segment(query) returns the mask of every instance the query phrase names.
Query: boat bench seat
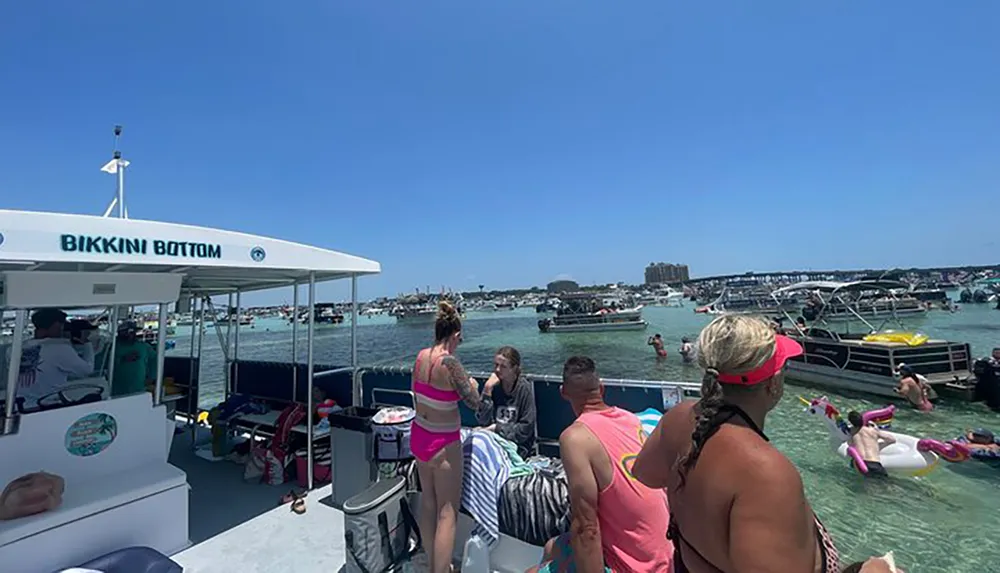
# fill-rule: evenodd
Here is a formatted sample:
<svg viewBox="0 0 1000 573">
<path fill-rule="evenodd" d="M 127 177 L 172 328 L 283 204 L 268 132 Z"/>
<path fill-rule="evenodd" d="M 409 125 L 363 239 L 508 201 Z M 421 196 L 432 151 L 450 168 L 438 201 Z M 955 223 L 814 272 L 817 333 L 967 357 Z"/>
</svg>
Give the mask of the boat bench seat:
<svg viewBox="0 0 1000 573">
<path fill-rule="evenodd" d="M 168 555 L 188 546 L 188 507 L 189 489 L 184 472 L 168 463 L 168 446 L 174 433 L 175 423 L 166 416 L 166 406 L 153 404 L 149 393 L 142 393 L 22 415 L 16 432 L 0 438 L 0 485 L 4 486 L 20 476 L 41 470 L 63 477 L 65 486 L 60 506 L 44 513 L 0 522 L 0 569 L 5 573 L 45 573 L 79 565 L 102 555 L 130 546 L 146 546 Z M 96 451 L 78 449 L 86 445 L 100 445 Z"/>
<path fill-rule="evenodd" d="M 67 484 L 61 505 L 56 509 L 36 515 L 0 522 L 0 548 L 20 540 L 136 501 L 177 487 L 186 486 L 186 474 L 174 466 L 165 463 L 160 465 L 143 466 L 128 472 Z"/>
</svg>

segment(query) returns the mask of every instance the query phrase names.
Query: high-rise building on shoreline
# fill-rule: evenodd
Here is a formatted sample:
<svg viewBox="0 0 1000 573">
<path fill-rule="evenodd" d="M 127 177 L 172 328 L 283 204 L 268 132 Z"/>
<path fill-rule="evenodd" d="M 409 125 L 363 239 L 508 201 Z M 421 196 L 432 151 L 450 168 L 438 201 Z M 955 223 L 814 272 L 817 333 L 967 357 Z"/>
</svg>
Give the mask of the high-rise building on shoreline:
<svg viewBox="0 0 1000 573">
<path fill-rule="evenodd" d="M 658 262 L 659 263 L 650 263 L 645 269 L 645 284 L 650 285 L 668 283 L 675 283 L 689 281 L 689 270 L 687 265 Z"/>
</svg>

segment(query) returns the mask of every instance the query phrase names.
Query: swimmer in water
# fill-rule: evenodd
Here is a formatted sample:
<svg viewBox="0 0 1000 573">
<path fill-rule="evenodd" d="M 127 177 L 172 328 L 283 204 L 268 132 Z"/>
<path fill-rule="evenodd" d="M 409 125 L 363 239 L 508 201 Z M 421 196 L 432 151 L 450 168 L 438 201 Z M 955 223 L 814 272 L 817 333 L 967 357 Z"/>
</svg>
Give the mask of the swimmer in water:
<svg viewBox="0 0 1000 573">
<path fill-rule="evenodd" d="M 667 354 L 661 334 L 658 333 L 648 339 L 647 344 L 653 347 L 655 351 L 658 358 L 663 358 L 667 356 Z"/>
<path fill-rule="evenodd" d="M 848 420 L 852 426 L 851 431 L 850 445 L 858 451 L 868 469 L 866 477 L 888 477 L 888 474 L 880 461 L 880 448 L 890 444 L 895 443 L 895 439 L 887 433 L 880 430 L 873 422 L 865 425 L 861 414 L 856 411 L 851 411 L 848 415 Z M 882 445 L 878 444 L 880 439 L 884 441 Z"/>
<path fill-rule="evenodd" d="M 691 363 L 696 359 L 694 346 L 688 337 L 683 337 L 681 346 L 679 352 L 684 363 Z"/>
<path fill-rule="evenodd" d="M 968 443 L 968 448 L 974 452 L 994 452 L 1000 455 L 1000 443 L 997 442 L 995 436 L 991 431 L 983 429 L 974 429 L 976 430 L 967 431 L 965 437 Z"/>
<path fill-rule="evenodd" d="M 905 364 L 900 364 L 898 371 L 898 375 L 900 376 L 899 385 L 895 388 L 895 392 L 906 398 L 913 407 L 923 412 L 932 412 L 934 408 L 929 399 L 929 386 L 926 381 L 909 366 Z"/>
</svg>

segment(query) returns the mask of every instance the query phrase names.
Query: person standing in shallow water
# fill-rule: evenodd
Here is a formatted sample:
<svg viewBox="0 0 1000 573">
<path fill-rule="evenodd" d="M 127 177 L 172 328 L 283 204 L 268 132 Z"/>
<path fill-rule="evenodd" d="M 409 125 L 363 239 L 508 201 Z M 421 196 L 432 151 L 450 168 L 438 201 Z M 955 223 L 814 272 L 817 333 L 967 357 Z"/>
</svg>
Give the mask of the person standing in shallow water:
<svg viewBox="0 0 1000 573">
<path fill-rule="evenodd" d="M 913 407 L 922 412 L 930 412 L 934 409 L 933 405 L 930 401 L 930 395 L 929 386 L 924 378 L 918 374 L 909 365 L 903 364 L 898 367 L 899 384 L 895 389 L 896 393 L 904 397 Z"/>
<path fill-rule="evenodd" d="M 650 488 L 667 488 L 671 518 L 667 534 L 674 544 L 674 573 L 839 573 L 840 559 L 832 540 L 809 506 L 797 468 L 769 442 L 763 431 L 766 415 L 778 404 L 784 392 L 784 367 L 787 360 L 803 352 L 793 339 L 775 334 L 771 325 L 758 319 L 739 315 L 724 315 L 713 320 L 698 336 L 698 362 L 705 370 L 699 402 L 684 402 L 668 410 L 644 445 L 633 467 L 633 476 Z M 859 569 L 865 573 L 888 573 L 888 564 L 880 559 L 869 559 Z"/>
<path fill-rule="evenodd" d="M 653 347 L 657 357 L 660 358 L 665 358 L 667 354 L 663 340 L 661 334 L 658 333 L 648 339 L 647 344 Z"/>
</svg>

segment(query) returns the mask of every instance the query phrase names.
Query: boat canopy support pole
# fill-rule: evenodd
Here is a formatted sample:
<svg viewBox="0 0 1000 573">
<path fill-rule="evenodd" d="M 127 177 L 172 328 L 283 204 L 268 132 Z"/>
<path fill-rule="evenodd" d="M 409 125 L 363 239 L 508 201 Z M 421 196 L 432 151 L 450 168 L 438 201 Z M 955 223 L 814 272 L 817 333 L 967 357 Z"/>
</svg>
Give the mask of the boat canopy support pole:
<svg viewBox="0 0 1000 573">
<path fill-rule="evenodd" d="M 190 346 L 189 351 L 189 366 L 188 389 L 186 398 L 187 406 L 187 424 L 189 428 L 194 425 L 198 415 L 192 415 L 193 384 L 195 373 L 195 362 L 196 350 L 195 346 L 197 338 L 198 327 L 197 312 L 199 299 L 194 299 L 189 306 L 189 310 L 191 314 L 191 335 L 189 341 Z"/>
<path fill-rule="evenodd" d="M 228 331 L 224 337 L 218 319 L 218 314 L 217 310 L 212 302 L 210 297 L 204 296 L 204 303 L 208 306 L 213 318 L 213 325 L 217 335 L 224 359 L 223 364 L 225 388 L 224 389 L 224 399 L 228 399 L 228 394 L 230 385 L 229 374 L 230 353 Z"/>
<path fill-rule="evenodd" d="M 116 305 L 111 308 L 109 320 L 109 327 L 111 338 L 110 348 L 106 356 L 106 360 L 108 364 L 108 381 L 113 385 L 115 366 L 115 361 L 114 357 L 116 352 L 118 327 L 120 315 L 120 307 Z"/>
<path fill-rule="evenodd" d="M 357 407 L 362 405 L 362 395 L 360 380 L 357 374 L 358 365 L 357 350 L 358 297 L 357 296 L 357 274 L 351 276 L 351 353 L 352 383 L 352 404 Z"/>
<path fill-rule="evenodd" d="M 310 272 L 309 276 L 308 299 L 307 352 L 307 376 L 308 384 L 306 420 L 307 426 L 307 481 L 308 491 L 312 490 L 314 485 L 314 450 L 313 446 L 314 432 L 313 422 L 314 406 L 313 396 L 314 352 L 314 320 L 315 298 L 315 272 Z"/>
<path fill-rule="evenodd" d="M 291 349 L 293 369 L 292 372 L 292 402 L 296 400 L 298 380 L 297 371 L 298 359 L 297 361 L 298 323 L 299 293 L 299 285 L 297 280 L 293 285 L 293 300 L 292 323 L 292 344 Z"/>
<path fill-rule="evenodd" d="M 235 294 L 235 320 L 231 314 L 230 323 L 231 326 L 235 321 L 234 333 L 233 360 L 233 376 L 232 389 L 238 388 L 239 358 L 240 334 L 240 322 L 242 306 L 241 303 L 241 293 L 238 288 Z"/>
<path fill-rule="evenodd" d="M 206 330 L 205 323 L 206 305 L 208 298 L 201 298 L 201 302 L 196 322 L 198 331 L 197 342 L 198 378 L 199 380 L 197 389 L 200 396 L 200 373 L 201 365 L 200 360 L 202 353 L 205 332 Z M 191 430 L 192 448 L 196 448 L 197 434 L 197 415 L 193 413 L 189 406 L 189 417 L 193 416 Z M 194 412 L 198 412 L 198 404 L 194 403 Z M 189 392 L 193 392 L 193 382 L 189 387 Z M 194 339 L 191 343 L 194 344 Z"/>
<path fill-rule="evenodd" d="M 155 384 L 155 390 L 153 402 L 154 406 L 159 406 L 162 402 L 163 380 L 163 371 L 165 359 L 166 341 L 166 332 L 168 316 L 168 305 L 165 303 L 159 303 L 157 343 L 157 364 Z"/>
<path fill-rule="evenodd" d="M 846 301 L 838 294 L 835 295 L 836 300 L 845 306 L 847 310 L 869 328 L 870 332 L 875 332 L 877 331 L 874 326 L 870 323 L 854 309 L 853 305 Z M 850 321 L 848 321 L 845 327 L 849 333 L 849 327 Z"/>
<path fill-rule="evenodd" d="M 27 315 L 27 311 L 19 308 L 15 313 L 15 324 L 12 342 L 10 348 L 10 359 L 8 365 L 4 416 L 2 434 L 7 435 L 13 433 L 16 427 L 14 413 L 21 354 L 23 345 L 23 337 Z"/>
</svg>

